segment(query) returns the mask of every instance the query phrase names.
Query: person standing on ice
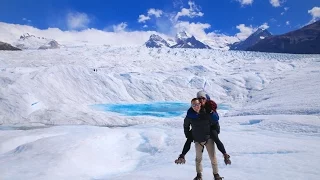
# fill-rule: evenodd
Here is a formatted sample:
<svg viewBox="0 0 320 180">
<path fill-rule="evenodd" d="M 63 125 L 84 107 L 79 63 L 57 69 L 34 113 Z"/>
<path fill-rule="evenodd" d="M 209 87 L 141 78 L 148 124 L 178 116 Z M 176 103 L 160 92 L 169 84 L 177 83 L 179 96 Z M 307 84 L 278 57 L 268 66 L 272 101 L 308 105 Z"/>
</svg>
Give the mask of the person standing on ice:
<svg viewBox="0 0 320 180">
<path fill-rule="evenodd" d="M 201 108 L 201 104 L 198 98 L 193 98 L 191 101 L 191 108 L 188 110 L 186 118 L 184 120 L 184 133 L 187 138 L 190 130 L 190 125 L 192 128 L 192 136 L 195 143 L 196 157 L 195 162 L 196 160 L 196 168 L 197 176 L 193 180 L 202 180 L 202 170 L 203 172 L 202 163 L 202 158 L 204 147 L 206 147 L 211 162 L 214 178 L 216 180 L 223 180 L 218 173 L 218 166 L 216 156 L 214 143 L 210 136 L 211 114 L 206 112 L 206 108 L 202 107 Z"/>
<path fill-rule="evenodd" d="M 198 98 L 201 104 L 206 110 L 206 112 L 210 113 L 211 121 L 210 129 L 211 131 L 211 137 L 216 144 L 219 150 L 223 155 L 225 164 L 228 165 L 228 164 L 231 165 L 230 155 L 226 153 L 225 147 L 219 138 L 218 134 L 220 133 L 219 116 L 217 112 L 217 105 L 214 101 L 210 99 L 209 95 L 205 92 L 203 91 L 199 91 L 197 94 L 197 98 Z"/>
<path fill-rule="evenodd" d="M 223 144 L 219 138 L 218 135 L 220 133 L 219 116 L 216 110 L 217 110 L 217 105 L 214 101 L 209 99 L 211 98 L 209 96 L 206 92 L 202 91 L 197 92 L 197 97 L 201 103 L 201 104 L 206 110 L 206 111 L 210 113 L 211 117 L 211 125 L 210 123 L 211 129 L 211 134 L 210 134 L 212 139 L 217 145 L 218 150 L 223 154 L 225 164 L 227 165 L 231 165 L 230 155 L 227 154 Z M 187 139 L 184 145 L 182 152 L 179 156 L 175 161 L 176 164 L 184 164 L 185 162 L 185 156 L 190 149 L 191 143 L 193 142 L 193 138 L 191 130 L 190 129 L 186 136 Z"/>
</svg>

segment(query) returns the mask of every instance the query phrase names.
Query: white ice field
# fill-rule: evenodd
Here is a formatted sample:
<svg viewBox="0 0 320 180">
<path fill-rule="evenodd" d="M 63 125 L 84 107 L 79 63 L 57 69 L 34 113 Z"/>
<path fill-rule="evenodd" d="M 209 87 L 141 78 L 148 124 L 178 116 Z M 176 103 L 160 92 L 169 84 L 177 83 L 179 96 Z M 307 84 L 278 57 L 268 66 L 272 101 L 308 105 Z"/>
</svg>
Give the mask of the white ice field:
<svg viewBox="0 0 320 180">
<path fill-rule="evenodd" d="M 203 87 L 220 106 L 228 107 L 219 109 L 221 130 L 220 137 L 231 157 L 232 166 L 224 165 L 221 153 L 217 151 L 220 175 L 227 180 L 316 180 L 320 179 L 320 55 L 298 55 L 209 50 L 173 49 L 148 49 L 144 47 L 121 47 L 97 45 L 85 45 L 73 46 L 69 45 L 57 50 L 26 50 L 19 52 L 0 52 L 0 180 L 33 179 L 54 179 L 125 180 L 131 179 L 144 180 L 172 180 L 193 179 L 196 174 L 194 144 L 186 157 L 186 165 L 177 165 L 173 162 L 181 152 L 185 139 L 183 132 L 183 121 L 189 102 Z M 94 108 L 96 104 L 129 104 L 133 107 L 142 103 L 158 103 L 161 102 L 186 104 L 181 115 L 167 117 L 126 115 Z M 203 160 L 204 172 L 204 179 L 213 179 L 209 158 L 205 151 Z"/>
</svg>

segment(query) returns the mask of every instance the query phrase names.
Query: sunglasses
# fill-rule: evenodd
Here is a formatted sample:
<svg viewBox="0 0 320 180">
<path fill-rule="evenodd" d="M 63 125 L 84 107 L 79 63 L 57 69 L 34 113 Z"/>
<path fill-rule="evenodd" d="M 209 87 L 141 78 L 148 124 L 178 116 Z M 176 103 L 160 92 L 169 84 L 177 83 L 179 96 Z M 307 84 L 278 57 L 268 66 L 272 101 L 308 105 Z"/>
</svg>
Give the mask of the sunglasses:
<svg viewBox="0 0 320 180">
<path fill-rule="evenodd" d="M 204 97 L 201 97 L 197 99 L 201 100 L 206 100 L 206 98 Z"/>
<path fill-rule="evenodd" d="M 200 103 L 197 103 L 195 104 L 190 105 L 193 107 L 200 106 Z"/>
</svg>

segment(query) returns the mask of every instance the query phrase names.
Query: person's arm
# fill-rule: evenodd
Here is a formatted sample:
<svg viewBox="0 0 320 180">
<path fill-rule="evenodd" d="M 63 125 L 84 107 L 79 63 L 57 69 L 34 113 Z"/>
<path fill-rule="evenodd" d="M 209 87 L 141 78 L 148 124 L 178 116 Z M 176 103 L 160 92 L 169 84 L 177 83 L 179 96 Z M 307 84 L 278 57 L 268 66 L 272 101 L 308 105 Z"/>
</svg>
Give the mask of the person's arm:
<svg viewBox="0 0 320 180">
<path fill-rule="evenodd" d="M 218 123 L 219 119 L 219 116 L 217 112 L 211 112 L 210 115 L 211 113 L 211 117 L 214 122 L 217 121 Z"/>
</svg>

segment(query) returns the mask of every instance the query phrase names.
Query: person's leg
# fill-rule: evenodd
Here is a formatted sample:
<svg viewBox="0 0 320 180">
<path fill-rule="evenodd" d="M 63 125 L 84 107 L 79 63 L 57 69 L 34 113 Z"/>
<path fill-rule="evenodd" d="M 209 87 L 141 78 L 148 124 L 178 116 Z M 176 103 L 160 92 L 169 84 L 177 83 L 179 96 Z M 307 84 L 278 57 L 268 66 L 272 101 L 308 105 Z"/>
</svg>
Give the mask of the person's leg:
<svg viewBox="0 0 320 180">
<path fill-rule="evenodd" d="M 186 155 L 189 150 L 190 150 L 191 144 L 193 141 L 192 131 L 191 129 L 188 133 L 186 142 L 185 143 L 183 148 L 182 155 Z"/>
<path fill-rule="evenodd" d="M 187 136 L 187 139 L 184 145 L 182 152 L 179 156 L 178 159 L 175 160 L 175 163 L 178 164 L 183 164 L 187 161 L 185 161 L 185 156 L 188 152 L 190 150 L 191 144 L 193 141 L 192 131 L 190 130 Z"/>
<path fill-rule="evenodd" d="M 209 139 L 206 144 L 207 145 L 205 145 L 210 159 L 212 167 L 213 172 L 214 176 L 216 174 L 218 174 L 218 165 L 216 155 L 214 143 L 212 139 Z"/>
<path fill-rule="evenodd" d="M 226 152 L 226 151 L 223 144 L 219 138 L 218 136 L 218 132 L 215 130 L 211 130 L 211 136 L 212 140 L 216 143 L 217 147 L 222 154 L 225 154 Z"/>
<path fill-rule="evenodd" d="M 196 164 L 196 172 L 198 173 L 202 173 L 203 169 L 202 168 L 202 158 L 203 150 L 204 146 L 197 142 L 195 142 L 195 146 L 196 156 L 195 160 Z"/>
<path fill-rule="evenodd" d="M 185 156 L 190 149 L 191 148 L 191 144 L 193 141 L 193 139 L 192 138 L 188 138 L 185 143 L 181 154 L 184 156 Z"/>
<path fill-rule="evenodd" d="M 223 144 L 219 138 L 218 136 L 218 132 L 215 130 L 211 130 L 211 137 L 213 140 L 217 145 L 217 147 L 221 153 L 222 153 L 224 157 L 224 161 L 227 166 L 228 164 L 231 165 L 230 155 L 226 153 L 226 151 Z"/>
</svg>

